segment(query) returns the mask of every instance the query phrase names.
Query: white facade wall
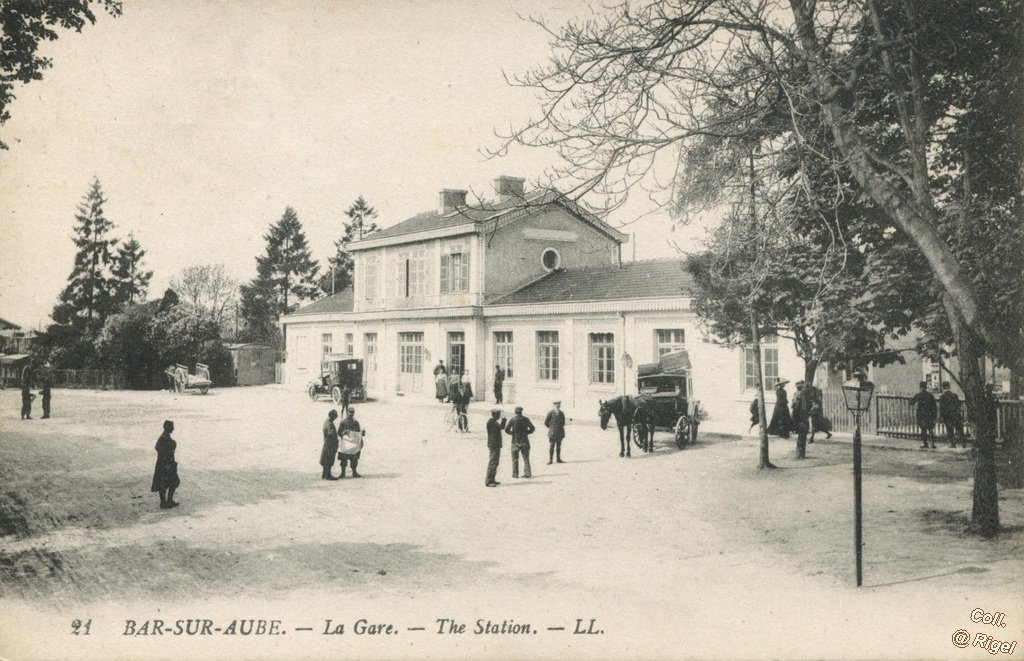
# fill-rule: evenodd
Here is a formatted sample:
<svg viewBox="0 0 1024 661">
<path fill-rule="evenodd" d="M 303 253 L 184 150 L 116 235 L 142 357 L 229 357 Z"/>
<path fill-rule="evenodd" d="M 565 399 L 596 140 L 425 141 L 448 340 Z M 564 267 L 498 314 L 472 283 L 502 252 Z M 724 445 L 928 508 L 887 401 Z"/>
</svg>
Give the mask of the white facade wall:
<svg viewBox="0 0 1024 661">
<path fill-rule="evenodd" d="M 322 333 L 332 333 L 336 352 L 340 352 L 345 333 L 353 333 L 355 355 L 365 359 L 365 333 L 376 333 L 377 351 L 375 364 L 366 363 L 369 396 L 380 400 L 398 396 L 426 402 L 434 398 L 433 368 L 439 358 L 447 363 L 448 332 L 463 332 L 466 350 L 466 361 L 478 401 L 493 402 L 494 333 L 512 332 L 514 371 L 504 384 L 505 405 L 522 405 L 530 412 L 546 411 L 554 400 L 561 400 L 567 413 L 574 416 L 596 415 L 600 400 L 636 392 L 637 365 L 656 361 L 656 330 L 682 329 L 691 361 L 694 396 L 716 424 L 728 423 L 744 429 L 754 391 L 745 387 L 744 356 L 742 349 L 720 346 L 704 338 L 694 313 L 682 309 L 641 312 L 576 314 L 572 316 L 555 314 L 490 317 L 472 317 L 345 321 L 289 322 L 289 359 L 286 364 L 285 383 L 300 388 L 319 376 Z M 614 383 L 591 382 L 590 337 L 594 332 L 614 335 Z M 423 333 L 422 370 L 417 381 L 400 378 L 399 333 Z M 539 380 L 537 340 L 539 330 L 559 332 L 559 377 L 557 381 Z M 777 338 L 779 376 L 794 382 L 803 376 L 803 364 L 789 339 Z M 775 401 L 772 391 L 765 392 L 769 406 Z M 788 388 L 792 400 L 793 385 Z"/>
</svg>

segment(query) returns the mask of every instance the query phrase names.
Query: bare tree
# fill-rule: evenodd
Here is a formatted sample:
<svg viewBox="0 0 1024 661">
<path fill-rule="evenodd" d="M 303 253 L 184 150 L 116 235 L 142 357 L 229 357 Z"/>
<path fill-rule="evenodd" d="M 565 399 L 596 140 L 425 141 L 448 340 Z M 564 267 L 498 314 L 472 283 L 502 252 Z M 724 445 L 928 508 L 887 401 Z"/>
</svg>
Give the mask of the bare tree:
<svg viewBox="0 0 1024 661">
<path fill-rule="evenodd" d="M 184 300 L 205 311 L 222 328 L 238 299 L 239 282 L 228 275 L 223 264 L 219 264 L 196 265 L 185 268 L 180 275 L 171 281 L 171 288 Z"/>
</svg>

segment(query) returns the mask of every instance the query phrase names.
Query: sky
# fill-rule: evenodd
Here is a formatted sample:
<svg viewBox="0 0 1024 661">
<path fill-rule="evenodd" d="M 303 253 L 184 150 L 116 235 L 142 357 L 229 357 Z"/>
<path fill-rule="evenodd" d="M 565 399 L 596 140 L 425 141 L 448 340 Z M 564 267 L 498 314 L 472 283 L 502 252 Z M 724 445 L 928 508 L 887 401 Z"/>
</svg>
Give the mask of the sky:
<svg viewBox="0 0 1024 661">
<path fill-rule="evenodd" d="M 124 14 L 116 19 L 104 14 L 80 33 L 61 31 L 58 41 L 45 43 L 41 51 L 54 61 L 42 80 L 17 88 L 10 119 L 0 130 L 10 149 L 0 153 L 0 317 L 29 328 L 44 326 L 72 268 L 75 250 L 71 238 L 76 208 L 97 177 L 108 200 L 104 210 L 118 238 L 133 234 L 146 251 L 145 266 L 154 271 L 149 295 L 159 295 L 186 266 L 221 263 L 240 282 L 255 277 L 255 258 L 265 250 L 263 235 L 289 205 L 297 211 L 315 258 L 325 263 L 342 231 L 345 210 L 360 194 L 379 211 L 378 225 L 387 227 L 435 206 L 441 188 L 469 189 L 487 198 L 493 178 L 505 174 L 538 181 L 558 157 L 549 151 L 520 147 L 497 159 L 485 155 L 502 144 L 495 134 L 540 113 L 533 91 L 507 85 L 506 78 L 547 62 L 550 35 L 520 16 L 542 16 L 554 26 L 590 13 L 589 6 L 576 0 L 528 0 L 516 3 L 466 0 L 300 1 L 289 0 L 124 2 Z M 607 219 L 635 237 L 624 249 L 625 259 L 670 257 L 699 238 L 695 227 L 673 232 L 673 222 L 640 193 Z"/>
</svg>

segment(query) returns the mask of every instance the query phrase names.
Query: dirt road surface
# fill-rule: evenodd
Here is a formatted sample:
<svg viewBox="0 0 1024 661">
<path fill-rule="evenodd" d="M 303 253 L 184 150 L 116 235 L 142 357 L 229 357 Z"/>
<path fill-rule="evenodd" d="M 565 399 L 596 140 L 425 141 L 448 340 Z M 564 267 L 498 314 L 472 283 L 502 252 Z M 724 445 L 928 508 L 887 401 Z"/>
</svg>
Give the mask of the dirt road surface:
<svg viewBox="0 0 1024 661">
<path fill-rule="evenodd" d="M 1002 490 L 999 510 L 1005 532 L 992 541 L 965 534 L 971 499 L 971 459 L 967 451 L 864 450 L 864 587 L 855 587 L 850 445 L 816 442 L 805 461 L 791 459 L 792 441 L 773 441 L 774 471 L 756 471 L 756 440 L 710 438 L 679 452 L 662 432 L 656 453 L 619 459 L 616 435 L 581 419 L 569 425 L 563 464 L 548 465 L 542 411 L 526 411 L 535 423 L 532 479 L 512 479 L 507 439 L 496 488 L 483 487 L 487 453 L 483 431 L 487 405 L 473 404 L 468 436 L 447 430 L 443 408 L 395 399 L 355 405 L 367 436 L 358 480 L 322 481 L 319 468 L 320 426 L 331 405 L 279 387 L 215 389 L 209 395 L 55 390 L 53 419 L 20 421 L 18 392 L 0 391 L 0 659 L 626 658 L 991 658 L 982 641 L 1020 642 L 1006 658 L 1024 658 L 1024 498 L 1019 490 Z M 162 510 L 150 488 L 156 439 L 164 419 L 175 421 L 181 480 L 178 509 Z M 995 625 L 972 620 L 973 613 L 1005 614 Z"/>
</svg>

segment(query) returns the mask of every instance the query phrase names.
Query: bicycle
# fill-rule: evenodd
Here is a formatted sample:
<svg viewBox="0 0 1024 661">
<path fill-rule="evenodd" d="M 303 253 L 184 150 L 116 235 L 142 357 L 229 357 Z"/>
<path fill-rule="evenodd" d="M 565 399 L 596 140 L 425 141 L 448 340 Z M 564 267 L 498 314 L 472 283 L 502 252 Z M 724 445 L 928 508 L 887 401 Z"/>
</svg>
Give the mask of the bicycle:
<svg viewBox="0 0 1024 661">
<path fill-rule="evenodd" d="M 457 405 L 453 403 L 449 411 L 446 413 L 445 420 L 449 432 L 456 428 L 458 432 L 468 432 L 468 418 L 465 412 L 460 412 Z"/>
</svg>

